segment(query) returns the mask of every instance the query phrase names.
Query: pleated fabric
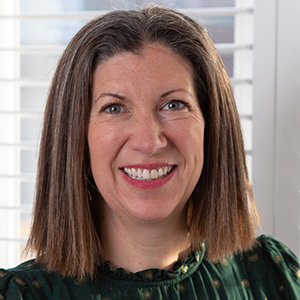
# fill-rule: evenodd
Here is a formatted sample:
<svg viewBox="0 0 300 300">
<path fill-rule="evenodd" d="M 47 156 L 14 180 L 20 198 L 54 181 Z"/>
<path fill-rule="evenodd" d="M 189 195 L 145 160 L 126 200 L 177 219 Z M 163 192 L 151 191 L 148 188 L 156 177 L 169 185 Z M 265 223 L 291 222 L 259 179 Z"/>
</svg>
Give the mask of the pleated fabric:
<svg viewBox="0 0 300 300">
<path fill-rule="evenodd" d="M 0 268 L 0 300 L 34 300 L 38 299 L 73 300 L 122 300 L 149 299 L 153 300 L 180 299 L 191 300 L 195 299 L 238 300 L 275 300 L 300 300 L 300 266 L 296 257 L 285 245 L 271 237 L 263 235 L 258 238 L 258 245 L 251 251 L 231 257 L 224 258 L 218 263 L 213 263 L 206 259 L 204 242 L 203 249 L 196 252 L 185 260 L 176 263 L 173 271 L 155 269 L 151 269 L 135 273 L 131 273 L 121 268 L 116 268 L 108 262 L 98 270 L 98 274 L 93 281 L 75 278 L 63 278 L 55 272 L 48 272 L 32 260 L 24 263 L 15 268 L 6 270 Z"/>
</svg>

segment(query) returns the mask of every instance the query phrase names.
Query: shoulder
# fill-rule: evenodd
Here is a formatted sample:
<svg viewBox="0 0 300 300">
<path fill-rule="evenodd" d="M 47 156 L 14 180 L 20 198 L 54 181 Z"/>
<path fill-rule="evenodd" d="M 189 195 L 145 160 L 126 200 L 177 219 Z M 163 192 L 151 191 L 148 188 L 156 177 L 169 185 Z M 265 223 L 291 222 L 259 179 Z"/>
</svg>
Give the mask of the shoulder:
<svg viewBox="0 0 300 300">
<path fill-rule="evenodd" d="M 271 236 L 267 235 L 262 235 L 257 238 L 258 245 L 256 246 L 262 249 L 261 250 L 265 256 L 272 259 L 275 263 L 280 265 L 281 261 L 284 261 L 295 266 L 299 269 L 299 262 L 295 254 L 284 244 L 277 240 Z"/>
<path fill-rule="evenodd" d="M 257 238 L 257 244 L 253 249 L 253 250 L 246 253 L 243 258 L 245 265 L 249 265 L 249 271 L 251 271 L 254 278 L 264 278 L 268 285 L 270 292 L 273 297 L 277 297 L 280 295 L 286 297 L 283 299 L 297 299 L 293 297 L 300 297 L 300 267 L 299 262 L 296 256 L 287 246 L 270 236 L 263 235 Z"/>
<path fill-rule="evenodd" d="M 0 269 L 0 300 L 32 300 L 41 299 L 45 300 L 52 299 L 73 299 L 71 300 L 80 299 L 91 299 L 93 296 L 93 290 L 97 289 L 100 285 L 99 283 L 95 284 L 94 282 L 84 278 L 63 277 L 55 271 L 49 272 L 43 266 L 35 262 L 35 260 L 30 260 L 14 268 L 5 270 L 6 269 Z"/>
<path fill-rule="evenodd" d="M 16 300 L 23 299 L 37 299 L 37 297 L 47 299 L 45 294 L 50 293 L 49 288 L 42 283 L 45 282 L 45 279 L 49 280 L 52 275 L 44 270 L 40 265 L 36 264 L 34 260 L 30 260 L 14 268 L 5 270 L 6 269 L 0 269 L 0 300 L 4 299 L 8 300 L 12 299 Z"/>
<path fill-rule="evenodd" d="M 257 238 L 258 243 L 256 247 L 254 248 L 253 252 L 260 252 L 266 264 L 266 268 L 272 267 L 276 267 L 276 269 L 287 272 L 295 279 L 300 279 L 300 265 L 298 260 L 295 254 L 285 245 L 271 236 L 263 235 Z"/>
<path fill-rule="evenodd" d="M 240 299 L 244 299 L 246 294 L 251 294 L 252 299 L 284 299 L 289 300 L 300 299 L 300 266 L 297 258 L 293 252 L 282 243 L 269 236 L 263 235 L 257 238 L 257 242 L 251 250 L 222 259 L 219 263 L 213 263 L 209 261 L 205 261 L 201 271 L 203 274 L 207 273 L 212 280 L 212 285 L 219 290 L 231 295 L 230 299 L 234 296 L 240 295 Z"/>
</svg>

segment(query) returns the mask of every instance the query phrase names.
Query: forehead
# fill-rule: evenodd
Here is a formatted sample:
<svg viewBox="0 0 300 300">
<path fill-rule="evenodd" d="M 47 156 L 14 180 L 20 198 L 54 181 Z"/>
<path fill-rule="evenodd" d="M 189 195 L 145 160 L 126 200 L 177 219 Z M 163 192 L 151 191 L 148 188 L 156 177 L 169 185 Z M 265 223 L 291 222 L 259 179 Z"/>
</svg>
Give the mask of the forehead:
<svg viewBox="0 0 300 300">
<path fill-rule="evenodd" d="M 125 52 L 115 55 L 98 65 L 95 69 L 93 74 L 94 84 L 99 83 L 104 81 L 107 82 L 112 78 L 123 81 L 127 79 L 129 80 L 134 77 L 135 79 L 142 78 L 145 80 L 149 79 L 159 79 L 163 83 L 180 80 L 193 81 L 193 68 L 190 62 L 167 47 L 157 43 L 151 43 L 145 45 L 138 53 L 129 52 Z"/>
</svg>

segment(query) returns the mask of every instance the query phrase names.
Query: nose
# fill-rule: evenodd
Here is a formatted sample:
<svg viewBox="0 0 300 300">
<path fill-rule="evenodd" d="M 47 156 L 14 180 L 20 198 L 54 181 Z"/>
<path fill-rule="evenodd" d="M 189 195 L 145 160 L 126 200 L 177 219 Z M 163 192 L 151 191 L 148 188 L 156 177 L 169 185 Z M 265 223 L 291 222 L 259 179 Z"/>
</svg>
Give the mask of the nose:
<svg viewBox="0 0 300 300">
<path fill-rule="evenodd" d="M 145 114 L 136 117 L 131 127 L 130 144 L 131 148 L 145 155 L 149 156 L 153 155 L 161 150 L 167 146 L 167 139 L 164 133 L 163 123 L 153 114 L 149 113 Z"/>
</svg>

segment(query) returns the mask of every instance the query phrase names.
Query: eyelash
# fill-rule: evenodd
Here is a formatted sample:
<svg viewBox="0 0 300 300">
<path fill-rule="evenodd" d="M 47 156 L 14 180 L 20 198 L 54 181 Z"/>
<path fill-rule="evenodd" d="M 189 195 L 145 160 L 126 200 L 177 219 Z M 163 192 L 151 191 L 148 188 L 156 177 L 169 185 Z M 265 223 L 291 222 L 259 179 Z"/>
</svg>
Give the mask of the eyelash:
<svg viewBox="0 0 300 300">
<path fill-rule="evenodd" d="M 175 102 L 180 102 L 178 103 L 183 104 L 184 107 L 189 108 L 191 107 L 189 103 L 185 101 L 177 99 L 173 99 L 169 101 L 168 101 L 165 103 L 164 103 L 162 107 L 163 107 L 163 108 L 169 104 L 170 104 L 174 102 L 177 103 Z"/>
<path fill-rule="evenodd" d="M 174 102 L 178 102 L 182 104 L 183 104 L 184 107 L 189 108 L 190 108 L 190 104 L 189 103 L 182 100 L 177 99 L 173 99 L 169 101 L 168 101 L 162 105 L 162 109 L 163 108 L 169 104 L 173 103 Z M 100 112 L 104 112 L 106 110 L 110 107 L 114 106 L 118 106 L 123 108 L 126 106 L 122 103 L 118 102 L 110 102 L 108 103 L 102 108 Z"/>
<path fill-rule="evenodd" d="M 118 106 L 123 108 L 126 106 L 122 103 L 118 102 L 110 102 L 108 103 L 102 108 L 100 112 L 104 112 L 106 110 L 110 107 L 114 106 Z"/>
</svg>

